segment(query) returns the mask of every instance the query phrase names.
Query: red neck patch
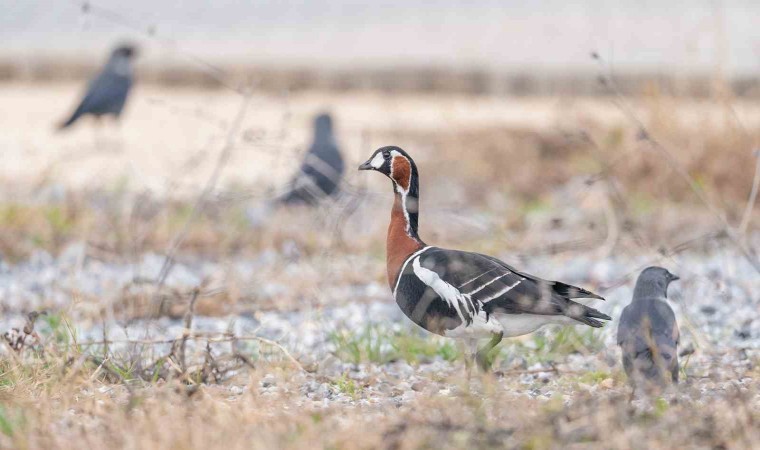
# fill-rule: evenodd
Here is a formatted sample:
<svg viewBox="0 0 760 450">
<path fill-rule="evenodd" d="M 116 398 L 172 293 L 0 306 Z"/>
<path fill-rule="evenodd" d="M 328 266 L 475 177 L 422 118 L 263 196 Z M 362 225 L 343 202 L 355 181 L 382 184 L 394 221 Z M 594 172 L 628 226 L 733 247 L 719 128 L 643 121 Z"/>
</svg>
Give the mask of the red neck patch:
<svg viewBox="0 0 760 450">
<path fill-rule="evenodd" d="M 402 156 L 395 156 L 392 161 L 391 170 L 391 177 L 404 191 L 408 191 L 411 183 L 411 165 L 408 159 Z"/>
<path fill-rule="evenodd" d="M 386 244 L 387 268 L 387 273 L 389 285 L 392 291 L 393 289 L 401 267 L 406 260 L 410 255 L 424 246 L 421 242 L 409 236 L 407 232 L 407 222 L 404 213 L 400 194 L 396 194 L 391 216 L 391 220 L 389 225 Z"/>
</svg>

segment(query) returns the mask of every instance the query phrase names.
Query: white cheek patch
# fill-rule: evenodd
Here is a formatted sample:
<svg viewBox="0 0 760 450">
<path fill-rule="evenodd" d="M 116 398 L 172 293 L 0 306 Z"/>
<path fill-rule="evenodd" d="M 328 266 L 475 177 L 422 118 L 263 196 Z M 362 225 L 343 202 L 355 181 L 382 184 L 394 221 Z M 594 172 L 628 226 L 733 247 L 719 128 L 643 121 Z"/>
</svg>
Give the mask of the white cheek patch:
<svg viewBox="0 0 760 450">
<path fill-rule="evenodd" d="M 382 155 L 382 153 L 377 153 L 373 158 L 370 163 L 371 166 L 375 169 L 379 169 L 383 165 L 385 160 L 384 159 Z"/>
</svg>

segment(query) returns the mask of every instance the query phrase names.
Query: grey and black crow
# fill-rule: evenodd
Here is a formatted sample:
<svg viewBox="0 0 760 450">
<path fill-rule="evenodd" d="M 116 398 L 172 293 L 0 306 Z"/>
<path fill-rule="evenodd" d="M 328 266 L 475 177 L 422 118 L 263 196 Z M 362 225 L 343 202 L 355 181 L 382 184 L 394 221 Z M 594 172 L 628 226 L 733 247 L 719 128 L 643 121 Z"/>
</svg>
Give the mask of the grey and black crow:
<svg viewBox="0 0 760 450">
<path fill-rule="evenodd" d="M 669 283 L 680 278 L 662 267 L 649 267 L 640 274 L 634 290 L 632 302 L 624 308 L 618 326 L 617 343 L 621 346 L 624 369 L 634 389 L 641 387 L 647 390 L 678 382 L 679 370 L 677 347 L 679 342 L 679 331 L 674 312 L 666 301 Z"/>
<path fill-rule="evenodd" d="M 280 199 L 284 204 L 309 204 L 313 205 L 325 198 L 337 193 L 344 170 L 344 162 L 334 136 L 332 120 L 330 114 L 320 114 L 314 120 L 314 136 L 313 141 L 296 176 L 292 179 L 289 191 Z"/>
<path fill-rule="evenodd" d="M 104 68 L 89 84 L 88 88 L 81 102 L 69 118 L 58 127 L 62 129 L 68 128 L 81 117 L 88 114 L 98 117 L 109 114 L 119 117 L 124 106 L 133 83 L 132 60 L 136 53 L 136 49 L 131 45 L 120 45 L 113 50 Z"/>
</svg>

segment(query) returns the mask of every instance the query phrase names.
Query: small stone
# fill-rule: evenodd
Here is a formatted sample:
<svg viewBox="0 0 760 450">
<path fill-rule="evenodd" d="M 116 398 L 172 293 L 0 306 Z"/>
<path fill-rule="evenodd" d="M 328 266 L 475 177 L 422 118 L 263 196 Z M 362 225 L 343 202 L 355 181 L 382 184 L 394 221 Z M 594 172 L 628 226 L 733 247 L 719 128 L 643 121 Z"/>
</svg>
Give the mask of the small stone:
<svg viewBox="0 0 760 450">
<path fill-rule="evenodd" d="M 603 380 L 602 380 L 600 384 L 601 387 L 607 389 L 612 389 L 614 386 L 614 380 L 611 378 L 607 378 Z"/>
<path fill-rule="evenodd" d="M 421 381 L 415 381 L 411 386 L 412 390 L 415 391 L 419 392 L 424 390 L 425 386 L 425 383 Z"/>
<path fill-rule="evenodd" d="M 275 377 L 271 374 L 266 374 L 260 383 L 262 387 L 267 388 L 276 385 Z"/>
<path fill-rule="evenodd" d="M 399 395 L 403 393 L 403 392 L 410 391 L 412 386 L 408 383 L 403 381 L 398 383 L 393 387 L 393 392 L 395 395 Z"/>
<path fill-rule="evenodd" d="M 404 402 L 408 402 L 414 400 L 416 397 L 416 392 L 410 390 L 403 393 L 402 397 L 401 395 L 401 400 Z"/>
<path fill-rule="evenodd" d="M 701 309 L 702 312 L 707 315 L 712 315 L 716 313 L 717 311 L 717 309 L 713 306 L 707 305 L 709 306 L 703 306 Z"/>
<path fill-rule="evenodd" d="M 318 372 L 323 373 L 327 375 L 332 375 L 336 374 L 340 372 L 342 368 L 340 360 L 332 355 L 328 355 L 328 356 L 318 363 Z"/>
<path fill-rule="evenodd" d="M 64 250 L 59 254 L 58 261 L 59 265 L 66 267 L 69 266 L 75 266 L 81 264 L 84 260 L 86 256 L 86 244 L 80 242 L 70 244 L 64 248 Z"/>
<path fill-rule="evenodd" d="M 391 394 L 393 390 L 393 388 L 391 384 L 386 382 L 379 382 L 374 386 L 374 390 L 379 393 L 387 395 Z"/>
<path fill-rule="evenodd" d="M 332 391 L 330 385 L 326 383 L 322 383 L 316 391 L 315 396 L 316 398 L 327 399 L 331 397 Z"/>
<path fill-rule="evenodd" d="M 272 386 L 274 387 L 263 388 L 259 390 L 260 395 L 266 397 L 272 397 L 276 396 L 278 392 L 278 388 L 276 386 Z"/>
<path fill-rule="evenodd" d="M 750 331 L 746 329 L 741 329 L 743 330 L 736 330 L 735 333 L 737 337 L 743 340 L 747 340 L 747 339 L 751 338 L 751 333 Z"/>
</svg>

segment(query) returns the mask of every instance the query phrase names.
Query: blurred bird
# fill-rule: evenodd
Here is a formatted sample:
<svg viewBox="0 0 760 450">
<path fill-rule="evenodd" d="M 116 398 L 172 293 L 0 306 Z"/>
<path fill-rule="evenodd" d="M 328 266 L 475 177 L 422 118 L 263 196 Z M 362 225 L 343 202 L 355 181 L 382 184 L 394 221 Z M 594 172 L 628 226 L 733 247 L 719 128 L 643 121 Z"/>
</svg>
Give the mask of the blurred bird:
<svg viewBox="0 0 760 450">
<path fill-rule="evenodd" d="M 642 387 L 650 391 L 654 388 L 663 387 L 670 383 L 678 383 L 679 371 L 677 348 L 679 341 L 679 331 L 673 311 L 666 301 L 668 285 L 672 282 L 680 278 L 662 267 L 648 267 L 639 276 L 634 290 L 632 302 L 623 309 L 618 328 L 617 343 L 621 346 L 624 369 L 635 391 L 637 387 Z"/>
<path fill-rule="evenodd" d="M 503 338 L 528 334 L 548 324 L 576 325 L 583 324 L 596 328 L 604 326 L 602 320 L 612 320 L 608 315 L 572 300 L 580 298 L 604 299 L 586 290 L 560 282 L 544 280 L 516 269 L 493 257 L 477 253 L 438 248 L 425 244 L 418 235 L 419 199 L 419 184 L 417 167 L 411 157 L 399 147 L 390 146 L 378 149 L 358 170 L 376 170 L 391 179 L 395 196 L 387 238 L 387 271 L 389 286 L 398 305 L 409 319 L 426 330 L 444 336 L 462 339 L 474 348 L 479 339 L 490 338 L 490 342 L 473 355 L 480 368 L 486 371 L 490 365 L 488 354 Z"/>
<path fill-rule="evenodd" d="M 132 60 L 136 53 L 135 47 L 125 44 L 117 47 L 113 50 L 104 68 L 89 84 L 88 88 L 81 102 L 68 120 L 59 125 L 59 129 L 66 129 L 84 115 L 90 114 L 98 118 L 107 114 L 111 114 L 118 118 L 121 113 L 133 82 L 132 65 Z"/>
<path fill-rule="evenodd" d="M 328 114 L 320 114 L 314 120 L 314 138 L 298 172 L 291 181 L 289 191 L 279 199 L 282 203 L 291 204 L 306 204 L 313 205 L 325 198 L 337 193 L 344 170 L 344 163 L 333 133 L 332 117 Z"/>
</svg>

